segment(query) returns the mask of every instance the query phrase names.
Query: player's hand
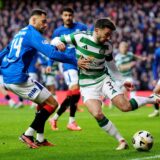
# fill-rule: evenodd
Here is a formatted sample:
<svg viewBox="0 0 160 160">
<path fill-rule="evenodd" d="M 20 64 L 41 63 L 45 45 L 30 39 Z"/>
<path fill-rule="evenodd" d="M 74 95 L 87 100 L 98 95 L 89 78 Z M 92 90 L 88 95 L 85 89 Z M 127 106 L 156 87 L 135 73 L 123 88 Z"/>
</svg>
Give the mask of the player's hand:
<svg viewBox="0 0 160 160">
<path fill-rule="evenodd" d="M 83 56 L 79 56 L 81 57 L 78 59 L 78 67 L 81 69 L 88 69 L 89 67 L 89 65 L 92 59 L 90 58 L 84 58 Z"/>
<path fill-rule="evenodd" d="M 126 82 L 128 81 L 124 82 L 124 87 L 125 87 L 127 91 L 132 91 L 134 88 L 133 84 L 130 82 Z"/>
<path fill-rule="evenodd" d="M 47 66 L 45 69 L 45 73 L 51 73 L 52 69 L 51 66 Z"/>
<path fill-rule="evenodd" d="M 63 51 L 67 48 L 66 47 L 64 43 L 61 43 L 56 46 L 58 49 L 58 50 Z"/>
</svg>

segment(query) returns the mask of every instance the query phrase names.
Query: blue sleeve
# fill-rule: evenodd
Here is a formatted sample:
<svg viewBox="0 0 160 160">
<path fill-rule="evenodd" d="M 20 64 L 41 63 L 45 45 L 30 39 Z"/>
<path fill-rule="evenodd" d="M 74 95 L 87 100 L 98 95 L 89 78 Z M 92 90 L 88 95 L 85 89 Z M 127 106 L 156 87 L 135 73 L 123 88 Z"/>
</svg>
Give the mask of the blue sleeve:
<svg viewBox="0 0 160 160">
<path fill-rule="evenodd" d="M 57 51 L 55 47 L 49 44 L 49 42 L 38 32 L 31 32 L 31 33 L 27 35 L 29 36 L 28 41 L 29 45 L 46 56 L 52 59 L 63 63 L 67 63 L 75 65 L 77 65 L 77 62 L 74 57 L 73 59 L 73 54 L 72 56 L 70 55 L 63 54 L 63 52 L 61 52 Z"/>
<path fill-rule="evenodd" d="M 9 44 L 7 47 L 3 49 L 0 53 L 0 66 L 1 64 L 1 63 L 5 55 L 9 53 Z"/>
<path fill-rule="evenodd" d="M 54 60 L 53 59 L 49 59 L 48 62 L 47 66 L 51 66 L 49 67 L 53 66 Z"/>
<path fill-rule="evenodd" d="M 154 80 L 158 80 L 158 67 L 160 59 L 160 52 L 159 54 L 156 50 L 155 52 L 155 55 L 153 64 L 152 65 L 152 71 Z"/>
</svg>

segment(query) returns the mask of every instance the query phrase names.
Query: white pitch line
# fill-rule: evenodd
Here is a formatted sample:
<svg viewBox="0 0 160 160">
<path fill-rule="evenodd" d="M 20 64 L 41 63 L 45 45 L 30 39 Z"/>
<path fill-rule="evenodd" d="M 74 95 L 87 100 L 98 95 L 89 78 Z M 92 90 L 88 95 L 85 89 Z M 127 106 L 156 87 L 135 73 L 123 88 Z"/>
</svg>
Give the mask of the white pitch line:
<svg viewBox="0 0 160 160">
<path fill-rule="evenodd" d="M 152 159 L 156 159 L 160 158 L 160 155 L 154 155 L 156 156 L 152 156 L 140 158 L 130 159 L 131 160 L 143 160 Z"/>
</svg>

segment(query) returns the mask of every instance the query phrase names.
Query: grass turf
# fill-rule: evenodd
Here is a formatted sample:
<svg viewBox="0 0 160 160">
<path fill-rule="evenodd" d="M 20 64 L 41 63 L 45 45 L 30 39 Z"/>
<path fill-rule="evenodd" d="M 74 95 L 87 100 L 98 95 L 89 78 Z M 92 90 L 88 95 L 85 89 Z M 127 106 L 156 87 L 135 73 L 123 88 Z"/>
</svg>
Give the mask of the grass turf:
<svg viewBox="0 0 160 160">
<path fill-rule="evenodd" d="M 81 113 L 77 112 L 76 118 L 78 123 L 83 129 L 82 131 L 72 132 L 74 131 L 68 131 L 66 127 L 68 120 L 68 112 L 61 116 L 58 122 L 59 131 L 51 131 L 48 122 L 46 124 L 45 131 L 45 135 L 48 140 L 56 144 L 56 147 L 44 147 L 36 149 L 30 149 L 25 145 L 18 140 L 18 138 L 27 128 L 33 119 L 34 117 L 34 110 L 29 109 L 29 106 L 22 109 L 11 109 L 3 105 L 0 109 L 0 159 L 3 160 L 130 160 L 138 158 L 143 158 L 152 156 L 156 156 L 160 158 L 159 145 L 160 147 L 160 117 L 152 118 L 147 117 L 149 113 L 153 111 L 153 107 L 144 107 L 132 112 L 127 113 L 123 113 L 115 108 L 110 111 L 107 107 L 103 108 L 105 114 L 116 126 L 129 143 L 129 150 L 117 151 L 115 149 L 118 144 L 116 140 L 112 137 L 108 135 L 102 130 L 98 127 L 97 123 L 87 111 L 84 107 L 85 111 Z M 152 149 L 148 152 L 139 152 L 134 149 L 131 142 L 133 134 L 139 130 L 146 130 L 150 131 L 154 138 L 154 144 Z"/>
</svg>

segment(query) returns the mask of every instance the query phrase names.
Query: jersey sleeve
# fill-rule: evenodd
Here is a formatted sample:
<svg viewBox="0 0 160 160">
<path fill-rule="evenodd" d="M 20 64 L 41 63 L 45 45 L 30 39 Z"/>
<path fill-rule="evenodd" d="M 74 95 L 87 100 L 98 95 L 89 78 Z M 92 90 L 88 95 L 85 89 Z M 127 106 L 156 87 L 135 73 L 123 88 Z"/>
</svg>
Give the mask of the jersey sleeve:
<svg viewBox="0 0 160 160">
<path fill-rule="evenodd" d="M 63 43 L 67 44 L 71 44 L 75 46 L 77 45 L 75 37 L 75 33 L 71 33 L 73 34 L 63 35 L 61 36 L 60 39 Z"/>
<path fill-rule="evenodd" d="M 9 53 L 9 44 L 7 47 L 3 49 L 0 53 L 0 66 L 1 64 L 1 63 L 5 55 Z"/>
<path fill-rule="evenodd" d="M 50 58 L 57 61 L 65 63 L 69 63 L 75 65 L 77 65 L 77 62 L 73 56 L 69 55 L 67 55 L 62 52 L 57 51 L 55 47 L 49 44 L 49 43 L 40 33 L 34 32 L 35 33 L 31 32 L 32 33 L 27 36 L 29 36 L 28 41 L 29 45 L 34 48 L 38 51 Z"/>
</svg>

